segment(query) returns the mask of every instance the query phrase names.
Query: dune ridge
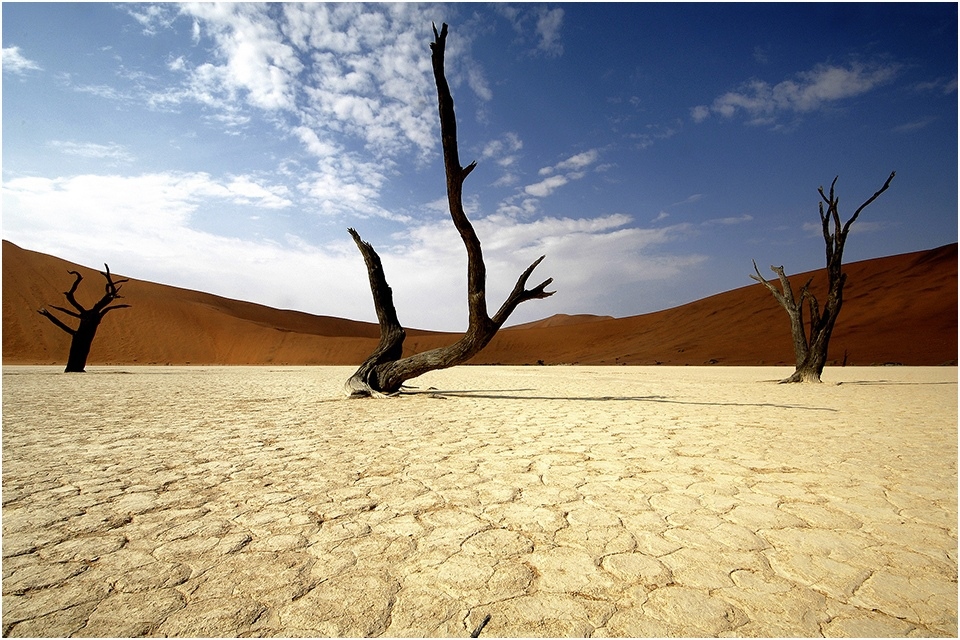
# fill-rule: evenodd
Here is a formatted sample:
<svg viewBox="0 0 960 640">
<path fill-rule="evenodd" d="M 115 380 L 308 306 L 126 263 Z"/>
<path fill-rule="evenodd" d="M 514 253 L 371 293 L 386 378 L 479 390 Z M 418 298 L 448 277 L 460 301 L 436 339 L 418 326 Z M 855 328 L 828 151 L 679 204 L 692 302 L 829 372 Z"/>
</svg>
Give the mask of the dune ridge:
<svg viewBox="0 0 960 640">
<path fill-rule="evenodd" d="M 345 365 L 360 363 L 377 343 L 379 332 L 376 324 L 270 307 L 131 278 L 122 291 L 131 308 L 112 313 L 100 327 L 88 364 Z M 471 364 L 692 365 L 788 365 L 794 363 L 787 316 L 761 285 L 753 284 L 663 311 L 622 318 L 586 314 L 560 315 L 502 330 Z M 843 310 L 831 342 L 830 364 L 956 365 L 957 358 L 957 243 L 934 249 L 845 264 L 848 279 Z M 77 270 L 85 276 L 77 298 L 87 305 L 102 294 L 102 278 L 96 270 L 2 241 L 3 276 L 3 364 L 62 364 L 66 358 L 70 337 L 36 313 L 41 306 L 64 303 L 63 292 L 71 282 L 67 270 Z M 409 329 L 405 352 L 411 353 L 451 343 L 455 334 Z M 812 290 L 822 298 L 826 275 L 820 270 L 790 276 L 795 288 L 813 276 Z"/>
</svg>

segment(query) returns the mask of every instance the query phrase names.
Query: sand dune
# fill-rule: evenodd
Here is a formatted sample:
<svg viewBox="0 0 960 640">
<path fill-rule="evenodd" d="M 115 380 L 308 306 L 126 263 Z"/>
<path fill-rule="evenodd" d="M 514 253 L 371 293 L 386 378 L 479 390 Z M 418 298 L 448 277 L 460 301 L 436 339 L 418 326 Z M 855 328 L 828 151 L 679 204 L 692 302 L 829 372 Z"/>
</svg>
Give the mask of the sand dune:
<svg viewBox="0 0 960 640">
<path fill-rule="evenodd" d="M 277 309 L 131 278 L 122 291 L 132 308 L 114 312 L 102 325 L 89 358 L 89 364 L 356 364 L 375 347 L 379 331 L 375 324 Z M 760 285 L 751 285 L 664 311 L 625 318 L 588 315 L 556 316 L 502 331 L 473 363 L 532 364 L 646 364 L 695 365 L 710 364 L 767 365 L 792 364 L 793 357 L 786 314 Z M 843 312 L 831 343 L 832 363 L 930 365 L 957 363 L 957 243 L 936 249 L 847 264 L 848 281 Z M 35 312 L 44 305 L 64 305 L 63 292 L 71 283 L 71 268 L 85 275 L 77 298 L 85 305 L 100 297 L 103 280 L 97 271 L 3 242 L 3 364 L 58 364 L 65 361 L 70 338 Z M 451 334 L 410 330 L 406 346 L 411 353 L 452 342 Z M 796 287 L 814 275 L 813 291 L 822 291 L 826 279 L 822 271 L 793 276 Z"/>
</svg>

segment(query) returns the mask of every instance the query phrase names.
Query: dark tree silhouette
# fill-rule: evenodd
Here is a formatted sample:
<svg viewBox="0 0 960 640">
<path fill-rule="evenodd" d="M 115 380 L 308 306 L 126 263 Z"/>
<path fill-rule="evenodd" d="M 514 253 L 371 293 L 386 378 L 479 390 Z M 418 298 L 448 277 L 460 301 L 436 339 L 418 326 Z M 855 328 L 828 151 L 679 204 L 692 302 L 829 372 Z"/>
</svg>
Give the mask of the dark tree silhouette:
<svg viewBox="0 0 960 640">
<path fill-rule="evenodd" d="M 104 316 L 111 310 L 130 307 L 127 303 L 110 306 L 116 299 L 121 298 L 119 291 L 122 283 L 129 281 L 125 279 L 114 281 L 108 267 L 105 263 L 106 271 L 100 272 L 106 279 L 105 292 L 101 299 L 89 309 L 84 308 L 76 299 L 75 294 L 83 277 L 78 271 L 68 271 L 76 277 L 73 285 L 64 295 L 74 310 L 52 305 L 52 308 L 79 320 L 79 326 L 74 330 L 45 308 L 39 309 L 39 313 L 47 318 L 58 327 L 72 336 L 71 345 L 65 372 L 84 372 L 87 358 L 97 330 Z"/>
<path fill-rule="evenodd" d="M 761 275 L 754 260 L 753 264 L 756 274 L 750 274 L 751 278 L 763 284 L 784 308 L 789 316 L 796 360 L 796 372 L 781 382 L 820 382 L 823 369 L 827 360 L 829 341 L 843 302 L 843 290 L 846 280 L 846 274 L 842 272 L 842 256 L 849 229 L 864 209 L 888 189 L 896 173 L 892 171 L 883 186 L 872 196 L 859 206 L 852 217 L 842 226 L 838 208 L 839 199 L 835 193 L 836 176 L 831 184 L 828 196 L 821 185 L 818 190 L 822 200 L 819 204 L 819 212 L 826 252 L 826 267 L 828 282 L 828 297 L 821 313 L 817 298 L 809 290 L 812 278 L 801 287 L 798 299 L 794 294 L 783 267 L 770 266 L 777 275 L 781 286 L 780 291 Z M 810 336 L 806 334 L 803 315 L 803 304 L 809 299 L 810 319 Z"/>
<path fill-rule="evenodd" d="M 553 278 L 546 280 L 532 289 L 525 289 L 527 280 L 544 256 L 540 257 L 521 274 L 514 288 L 492 319 L 487 312 L 485 287 L 486 273 L 479 239 L 465 214 L 462 203 L 463 182 L 476 166 L 475 161 L 462 168 L 459 159 L 454 104 L 444 73 L 444 53 L 447 25 L 443 23 L 440 32 L 433 25 L 434 41 L 430 44 L 432 62 L 437 91 L 448 204 L 452 219 L 464 243 L 468 259 L 468 283 L 469 327 L 460 340 L 449 346 L 419 353 L 405 358 L 401 358 L 405 332 L 399 321 L 379 257 L 371 245 L 363 241 L 354 229 L 348 229 L 365 261 L 381 332 L 380 344 L 345 384 L 345 391 L 352 396 L 382 396 L 397 393 L 405 381 L 433 370 L 451 367 L 466 361 L 484 348 L 518 305 L 526 300 L 545 298 L 555 293 L 544 291 Z"/>
</svg>

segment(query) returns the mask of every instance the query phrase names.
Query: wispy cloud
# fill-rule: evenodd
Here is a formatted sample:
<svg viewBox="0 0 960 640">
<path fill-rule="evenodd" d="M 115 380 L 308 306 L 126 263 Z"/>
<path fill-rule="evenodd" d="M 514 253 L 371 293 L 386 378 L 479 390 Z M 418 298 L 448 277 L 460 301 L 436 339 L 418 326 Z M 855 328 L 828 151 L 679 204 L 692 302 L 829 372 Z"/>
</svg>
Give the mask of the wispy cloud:
<svg viewBox="0 0 960 640">
<path fill-rule="evenodd" d="M 541 198 L 546 197 L 572 180 L 581 179 L 585 174 L 584 169 L 596 162 L 599 157 L 599 152 L 595 148 L 587 151 L 571 156 L 551 166 L 539 169 L 539 175 L 548 177 L 541 181 L 524 187 L 523 191 L 526 195 Z"/>
<path fill-rule="evenodd" d="M 937 78 L 933 80 L 921 82 L 914 85 L 914 89 L 921 92 L 932 91 L 939 92 L 945 95 L 948 95 L 957 91 L 957 77 L 951 78 Z"/>
<path fill-rule="evenodd" d="M 678 206 L 682 205 L 691 204 L 699 201 L 704 198 L 703 194 L 697 193 L 698 194 L 693 194 L 682 200 L 671 204 L 670 207 Z"/>
<path fill-rule="evenodd" d="M 691 116 L 695 122 L 702 122 L 712 114 L 727 118 L 743 113 L 751 124 L 772 124 L 781 113 L 808 113 L 835 102 L 867 93 L 893 79 L 901 68 L 895 64 L 867 64 L 853 62 L 845 66 L 823 64 L 773 85 L 761 80 L 754 79 L 716 98 L 710 106 L 699 105 L 691 109 Z"/>
<path fill-rule="evenodd" d="M 524 187 L 524 192 L 529 195 L 534 197 L 543 198 L 548 196 L 556 190 L 569 182 L 569 178 L 561 175 L 555 175 L 547 178 L 539 182 Z"/>
<path fill-rule="evenodd" d="M 542 168 L 539 173 L 542 175 L 548 175 L 557 172 L 575 172 L 580 171 L 592 164 L 598 159 L 599 153 L 596 149 L 592 149 L 567 158 L 551 167 Z"/>
<path fill-rule="evenodd" d="M 698 123 L 702 122 L 707 119 L 710 115 L 710 107 L 703 105 L 698 105 L 690 109 L 691 117 L 694 121 Z"/>
<path fill-rule="evenodd" d="M 855 235 L 865 233 L 872 233 L 884 230 L 891 227 L 891 223 L 887 221 L 862 221 L 858 219 L 856 223 L 850 227 L 850 233 Z M 802 225 L 802 230 L 807 234 L 811 236 L 822 236 L 822 226 L 818 223 L 807 222 Z"/>
<path fill-rule="evenodd" d="M 560 37 L 560 32 L 562 28 L 564 13 L 563 9 L 559 8 L 553 9 L 541 9 L 536 25 L 536 31 L 540 39 L 537 47 L 540 52 L 550 56 L 558 56 L 563 54 L 563 47 Z"/>
<path fill-rule="evenodd" d="M 93 95 L 116 103 L 130 102 L 137 99 L 128 93 L 116 87 L 102 84 L 92 85 L 85 84 L 83 85 L 76 85 L 72 88 L 78 92 Z M 68 84 L 70 79 L 66 79 Z"/>
<path fill-rule="evenodd" d="M 642 132 L 629 134 L 628 138 L 635 141 L 634 144 L 637 148 L 642 150 L 650 147 L 659 141 L 669 139 L 681 131 L 682 123 L 678 121 L 671 125 L 649 124 L 645 126 Z"/>
<path fill-rule="evenodd" d="M 563 46 L 561 38 L 561 33 L 565 14 L 562 8 L 548 9 L 544 7 L 528 8 L 522 5 L 503 3 L 494 6 L 497 13 L 508 20 L 521 41 L 530 46 L 529 32 L 535 34 L 535 40 L 532 44 L 531 54 L 536 55 L 542 55 L 550 57 L 556 57 L 563 54 Z"/>
<path fill-rule="evenodd" d="M 37 63 L 23 56 L 18 46 L 2 47 L 2 69 L 4 73 L 24 74 L 28 71 L 38 71 L 43 68 Z"/>
<path fill-rule="evenodd" d="M 767 48 L 759 46 L 754 46 L 753 53 L 753 58 L 758 64 L 766 65 L 770 63 L 770 59 L 769 54 Z"/>
<path fill-rule="evenodd" d="M 511 186 L 519 182 L 519 177 L 514 170 L 519 160 L 519 153 L 523 147 L 523 142 L 515 132 L 508 132 L 500 137 L 486 143 L 483 147 L 480 154 L 480 161 L 491 160 L 502 169 L 503 173 L 494 183 L 495 186 Z"/>
<path fill-rule="evenodd" d="M 129 15 L 135 19 L 143 28 L 143 33 L 147 35 L 154 35 L 159 31 L 169 27 L 177 17 L 177 9 L 173 6 L 162 4 L 131 4 L 124 5 Z"/>
<path fill-rule="evenodd" d="M 130 162 L 134 160 L 133 155 L 122 145 L 114 143 L 101 144 L 88 142 L 81 143 L 69 141 L 60 141 L 56 140 L 48 143 L 48 145 L 64 154 L 87 158 L 111 160 L 121 162 Z"/>
<path fill-rule="evenodd" d="M 937 121 L 937 118 L 931 116 L 905 123 L 893 128 L 893 131 L 897 133 L 906 134 L 912 133 L 923 129 Z"/>
<path fill-rule="evenodd" d="M 748 214 L 741 214 L 743 215 L 710 219 L 703 222 L 703 224 L 707 226 L 716 225 L 732 225 L 741 224 L 752 221 L 754 217 Z"/>
</svg>

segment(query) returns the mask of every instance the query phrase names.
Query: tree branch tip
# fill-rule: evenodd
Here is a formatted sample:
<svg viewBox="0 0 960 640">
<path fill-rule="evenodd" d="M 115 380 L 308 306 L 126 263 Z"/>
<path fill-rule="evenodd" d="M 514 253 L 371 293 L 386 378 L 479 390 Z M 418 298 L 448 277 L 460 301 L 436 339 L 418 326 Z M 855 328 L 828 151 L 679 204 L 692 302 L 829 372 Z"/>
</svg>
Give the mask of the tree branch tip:
<svg viewBox="0 0 960 640">
<path fill-rule="evenodd" d="M 553 291 L 548 292 L 544 289 L 553 282 L 553 278 L 551 277 L 541 283 L 532 289 L 526 292 L 529 297 L 539 299 L 551 296 L 557 292 Z"/>
</svg>

